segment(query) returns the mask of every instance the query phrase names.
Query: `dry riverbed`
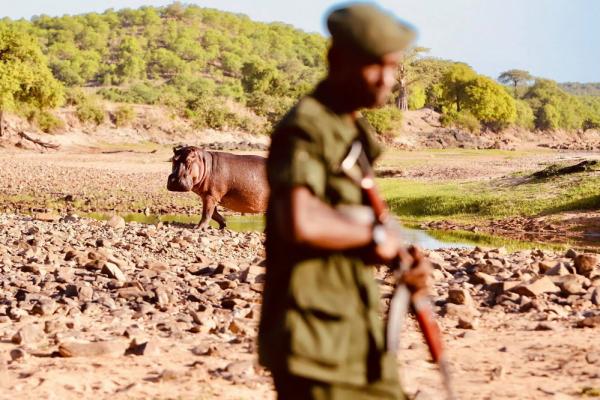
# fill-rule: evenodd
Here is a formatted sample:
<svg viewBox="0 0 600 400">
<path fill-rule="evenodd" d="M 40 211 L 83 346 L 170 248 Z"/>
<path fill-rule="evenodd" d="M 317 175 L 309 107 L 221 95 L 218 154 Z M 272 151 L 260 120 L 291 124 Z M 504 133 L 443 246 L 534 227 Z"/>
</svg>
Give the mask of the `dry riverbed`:
<svg viewBox="0 0 600 400">
<path fill-rule="evenodd" d="M 84 398 L 139 399 L 274 399 L 268 374 L 256 365 L 255 341 L 264 270 L 263 235 L 257 232 L 209 231 L 203 234 L 186 225 L 126 223 L 117 216 L 109 222 L 76 217 L 85 213 L 199 214 L 201 204 L 195 195 L 168 193 L 165 188 L 170 149 L 156 146 L 131 152 L 106 154 L 99 150 L 39 154 L 21 151 L 0 152 L 0 212 L 0 289 L 0 399 L 79 399 Z M 445 336 L 460 399 L 573 399 L 600 395 L 600 273 L 597 257 L 576 252 L 528 250 L 510 253 L 503 249 L 438 249 L 429 253 L 435 268 L 433 298 Z M 541 169 L 550 162 L 576 159 L 580 153 L 448 152 L 392 152 L 383 160 L 382 169 L 402 170 L 403 176 L 425 180 L 478 178 L 485 179 L 522 171 Z M 400 357 L 402 379 L 408 392 L 417 399 L 443 399 L 439 378 L 413 320 L 409 321 L 402 338 Z M 393 287 L 383 268 L 378 273 L 385 305 Z"/>
<path fill-rule="evenodd" d="M 255 340 L 263 272 L 262 234 L 212 230 L 204 234 L 183 226 L 128 224 L 118 218 L 105 222 L 69 217 L 53 222 L 39 221 L 26 216 L 0 215 L 0 398 L 78 398 L 241 399 L 274 398 L 267 373 L 256 366 Z M 600 390 L 600 271 L 596 257 L 529 250 L 510 254 L 501 249 L 446 249 L 429 253 L 435 267 L 433 296 L 448 346 L 457 390 L 463 399 L 569 399 Z M 441 399 L 439 377 L 411 320 L 401 343 L 402 376 L 408 391 L 420 399 Z M 383 269 L 378 273 L 384 297 L 389 297 L 392 287 Z"/>
</svg>

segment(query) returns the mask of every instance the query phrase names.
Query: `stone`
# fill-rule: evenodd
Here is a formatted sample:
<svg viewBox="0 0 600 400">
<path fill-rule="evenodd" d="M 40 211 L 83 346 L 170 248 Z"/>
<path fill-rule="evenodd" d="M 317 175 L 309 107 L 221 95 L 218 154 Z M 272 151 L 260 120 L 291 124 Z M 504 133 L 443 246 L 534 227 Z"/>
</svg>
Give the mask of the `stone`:
<svg viewBox="0 0 600 400">
<path fill-rule="evenodd" d="M 549 269 L 545 272 L 545 275 L 552 276 L 563 276 L 568 275 L 571 273 L 570 272 L 562 263 L 558 263 L 553 267 Z"/>
<path fill-rule="evenodd" d="M 591 328 L 600 327 L 600 315 L 596 316 L 593 316 L 585 318 L 584 319 L 577 322 L 576 326 L 580 328 Z"/>
<path fill-rule="evenodd" d="M 106 262 L 102 268 L 101 273 L 105 274 L 111 278 L 115 279 L 120 282 L 125 282 L 127 279 L 125 275 L 120 269 L 118 266 L 112 263 L 108 262 Z"/>
<path fill-rule="evenodd" d="M 160 287 L 156 289 L 155 290 L 155 294 L 157 302 L 157 303 L 160 307 L 164 307 L 168 305 L 170 301 L 169 296 L 167 292 L 164 288 Z"/>
<path fill-rule="evenodd" d="M 506 280 L 508 281 L 499 282 L 492 284 L 490 287 L 493 292 L 500 294 L 507 292 L 516 287 L 522 284 L 522 282 L 521 281 L 511 280 Z"/>
<path fill-rule="evenodd" d="M 567 295 L 574 295 L 585 294 L 586 290 L 582 287 L 585 283 L 586 278 L 578 275 L 573 274 L 569 274 L 561 277 L 560 281 L 556 282 L 558 286 L 562 289 L 562 294 Z"/>
<path fill-rule="evenodd" d="M 49 299 L 43 299 L 36 303 L 32 309 L 32 314 L 42 316 L 48 316 L 53 315 L 57 308 L 57 304 L 54 300 L 47 298 Z"/>
<path fill-rule="evenodd" d="M 586 355 L 586 362 L 588 362 L 590 364 L 596 364 L 600 365 L 600 351 L 596 351 L 594 352 L 588 352 Z"/>
<path fill-rule="evenodd" d="M 158 379 L 161 381 L 172 381 L 176 380 L 180 377 L 181 373 L 171 369 L 166 369 L 159 375 Z"/>
<path fill-rule="evenodd" d="M 27 324 L 19 329 L 13 336 L 11 339 L 12 343 L 23 345 L 34 345 L 40 342 L 45 339 L 45 334 L 42 326 L 35 324 Z"/>
<path fill-rule="evenodd" d="M 196 355 L 197 356 L 205 356 L 210 355 L 213 353 L 213 349 L 210 345 L 206 344 L 199 344 L 201 345 L 197 345 L 191 349 L 192 354 Z"/>
<path fill-rule="evenodd" d="M 577 255 L 574 259 L 574 266 L 577 273 L 584 276 L 589 277 L 592 272 L 598 264 L 598 259 L 596 256 L 587 254 Z"/>
<path fill-rule="evenodd" d="M 469 319 L 479 315 L 479 312 L 473 307 L 469 305 L 460 305 L 448 303 L 444 307 L 444 317 L 451 317 Z"/>
<path fill-rule="evenodd" d="M 94 292 L 93 288 L 90 286 L 86 286 L 82 285 L 78 287 L 77 292 L 78 299 L 82 302 L 87 302 L 92 300 Z"/>
<path fill-rule="evenodd" d="M 58 349 L 59 354 L 63 357 L 90 357 L 103 356 L 116 357 L 124 355 L 129 346 L 129 343 L 118 340 L 112 341 L 85 342 L 73 341 L 67 341 L 59 344 Z"/>
<path fill-rule="evenodd" d="M 475 284 L 481 284 L 490 286 L 496 283 L 497 283 L 497 279 L 493 276 L 485 273 L 477 271 L 470 278 L 470 282 L 474 283 Z"/>
<path fill-rule="evenodd" d="M 458 288 L 460 289 L 450 289 L 448 292 L 448 297 L 447 301 L 454 304 L 470 305 L 474 303 L 470 294 L 467 290 Z"/>
<path fill-rule="evenodd" d="M 27 356 L 27 352 L 24 350 L 20 348 L 13 348 L 15 349 L 11 349 L 10 354 L 9 352 L 10 357 L 13 362 L 25 360 Z"/>
<path fill-rule="evenodd" d="M 248 283 L 260 283 L 264 282 L 266 270 L 264 267 L 256 265 L 252 265 L 240 272 L 240 281 Z"/>
<path fill-rule="evenodd" d="M 444 280 L 445 276 L 443 272 L 441 270 L 437 269 L 432 269 L 431 274 L 431 276 L 434 282 L 439 282 Z"/>
<path fill-rule="evenodd" d="M 600 287 L 595 287 L 594 289 L 593 287 L 591 298 L 592 303 L 597 306 L 600 306 Z"/>
<path fill-rule="evenodd" d="M 575 250 L 571 248 L 566 251 L 565 256 L 566 258 L 570 258 L 572 259 L 576 258 L 578 254 L 577 253 Z"/>
<path fill-rule="evenodd" d="M 542 294 L 547 293 L 558 293 L 562 290 L 558 286 L 554 284 L 550 278 L 546 276 L 537 279 L 530 283 L 524 283 L 520 285 L 514 287 L 509 291 L 525 296 L 534 298 Z"/>
<path fill-rule="evenodd" d="M 476 329 L 478 325 L 478 323 L 477 319 L 473 318 L 469 318 L 459 317 L 457 327 L 461 329 Z"/>
<path fill-rule="evenodd" d="M 159 347 L 156 342 L 152 340 L 148 341 L 138 342 L 137 339 L 133 339 L 128 349 L 127 350 L 127 354 L 132 354 L 140 356 L 157 356 L 161 354 L 161 351 Z"/>
<path fill-rule="evenodd" d="M 253 362 L 249 361 L 235 361 L 228 364 L 225 368 L 225 370 L 235 376 L 246 377 L 250 377 L 255 374 Z"/>
<path fill-rule="evenodd" d="M 116 229 L 123 228 L 127 225 L 125 221 L 121 216 L 115 215 L 114 215 L 107 222 L 109 226 Z"/>
<path fill-rule="evenodd" d="M 535 326 L 533 330 L 538 331 L 554 331 L 557 329 L 555 324 L 553 324 L 549 322 L 540 322 Z"/>
</svg>

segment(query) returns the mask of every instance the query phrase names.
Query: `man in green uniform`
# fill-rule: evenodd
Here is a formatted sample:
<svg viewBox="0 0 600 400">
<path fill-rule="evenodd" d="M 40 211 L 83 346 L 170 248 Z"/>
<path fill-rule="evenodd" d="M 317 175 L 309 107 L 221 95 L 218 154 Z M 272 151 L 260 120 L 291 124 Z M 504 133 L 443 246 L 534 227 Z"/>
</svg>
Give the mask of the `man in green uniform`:
<svg viewBox="0 0 600 400">
<path fill-rule="evenodd" d="M 367 204 L 359 187 L 339 167 L 355 140 L 361 141 L 369 160 L 373 161 L 382 151 L 371 134 L 372 129 L 357 110 L 384 105 L 391 92 L 403 50 L 412 42 L 414 34 L 411 29 L 373 5 L 355 4 L 332 12 L 326 21 L 333 40 L 328 55 L 329 73 L 312 93 L 301 99 L 280 122 L 273 133 L 267 168 L 271 193 L 267 215 L 266 237 L 267 269 L 259 336 L 259 361 L 272 372 L 279 399 L 403 399 L 404 395 L 399 385 L 396 361 L 386 350 L 383 325 L 379 313 L 379 296 L 372 269 L 365 265 L 368 260 L 389 261 L 400 252 L 399 240 L 391 229 L 349 217 L 342 209 Z M 414 290 L 426 287 L 428 272 L 425 263 L 404 275 Z"/>
</svg>

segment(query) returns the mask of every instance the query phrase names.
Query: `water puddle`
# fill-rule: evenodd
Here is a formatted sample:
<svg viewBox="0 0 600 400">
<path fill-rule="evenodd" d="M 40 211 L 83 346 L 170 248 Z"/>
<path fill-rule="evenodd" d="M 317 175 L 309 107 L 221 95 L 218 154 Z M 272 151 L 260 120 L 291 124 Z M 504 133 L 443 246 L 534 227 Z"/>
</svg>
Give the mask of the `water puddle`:
<svg viewBox="0 0 600 400">
<path fill-rule="evenodd" d="M 403 226 L 401 231 L 406 244 L 414 244 L 425 249 L 456 248 L 472 248 L 476 246 L 491 247 L 504 247 L 510 250 L 516 250 L 538 248 L 560 250 L 565 249 L 567 245 L 555 244 L 545 244 L 514 240 L 490 235 L 460 231 L 441 231 L 431 230 L 427 231 L 410 227 Z M 198 223 L 200 219 L 199 215 L 170 214 L 162 215 L 147 215 L 139 213 L 120 214 L 128 222 L 135 222 L 148 224 L 167 223 L 187 225 L 192 226 Z M 235 215 L 226 217 L 228 229 L 240 232 L 264 230 L 264 217 L 260 215 Z M 105 220 L 110 218 L 112 214 L 100 213 L 91 213 L 82 215 L 94 219 Z M 212 220 L 210 225 L 216 228 L 219 226 Z"/>
</svg>

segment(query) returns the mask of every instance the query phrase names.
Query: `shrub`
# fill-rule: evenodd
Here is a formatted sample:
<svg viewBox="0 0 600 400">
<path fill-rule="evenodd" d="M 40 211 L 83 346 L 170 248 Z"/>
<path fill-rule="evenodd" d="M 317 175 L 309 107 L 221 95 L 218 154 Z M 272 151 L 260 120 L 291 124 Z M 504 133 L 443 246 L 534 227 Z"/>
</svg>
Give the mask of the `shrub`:
<svg viewBox="0 0 600 400">
<path fill-rule="evenodd" d="M 127 125 L 134 120 L 135 116 L 135 111 L 131 106 L 127 105 L 121 105 L 115 110 L 114 115 L 114 122 L 117 127 L 121 127 Z"/>
<path fill-rule="evenodd" d="M 373 109 L 362 111 L 365 117 L 373 127 L 377 133 L 389 137 L 395 136 L 394 132 L 396 127 L 402 122 L 402 113 L 397 107 L 389 105 L 377 109 Z"/>
<path fill-rule="evenodd" d="M 105 116 L 104 111 L 100 106 L 90 101 L 84 103 L 77 106 L 76 110 L 76 114 L 79 120 L 83 123 L 87 123 L 91 122 L 96 125 L 100 125 L 104 120 Z"/>
<path fill-rule="evenodd" d="M 481 131 L 481 125 L 478 119 L 470 113 L 465 111 L 458 113 L 452 110 L 447 112 L 441 116 L 440 121 L 443 126 L 451 126 L 467 130 L 472 133 L 476 133 Z"/>
<path fill-rule="evenodd" d="M 551 104 L 546 104 L 540 108 L 537 117 L 536 122 L 536 126 L 541 129 L 556 129 L 560 127 L 560 114 L 556 107 Z"/>
<path fill-rule="evenodd" d="M 35 118 L 37 126 L 45 133 L 56 133 L 64 129 L 64 122 L 60 119 L 52 114 L 46 111 L 42 111 L 37 114 Z"/>
<path fill-rule="evenodd" d="M 236 126 L 236 115 L 232 113 L 222 105 L 222 99 L 211 97 L 197 97 L 190 105 L 189 103 L 185 113 L 188 118 L 192 119 L 194 127 L 201 129 L 206 127 L 214 129 L 223 129 Z"/>
<path fill-rule="evenodd" d="M 594 117 L 590 117 L 584 120 L 582 127 L 585 130 L 593 129 L 600 130 L 600 116 L 596 116 Z"/>
<path fill-rule="evenodd" d="M 83 90 L 78 88 L 74 88 L 67 91 L 66 96 L 66 103 L 67 105 L 76 106 L 88 101 L 88 96 Z"/>
<path fill-rule="evenodd" d="M 264 116 L 272 123 L 279 121 L 283 116 L 292 106 L 294 102 L 294 99 L 289 97 L 276 97 L 261 93 L 254 93 L 248 96 L 247 106 L 253 110 L 257 115 Z"/>
<path fill-rule="evenodd" d="M 527 102 L 520 100 L 516 100 L 516 116 L 515 125 L 516 125 L 525 129 L 531 130 L 535 128 L 535 117 L 531 108 Z"/>
</svg>

